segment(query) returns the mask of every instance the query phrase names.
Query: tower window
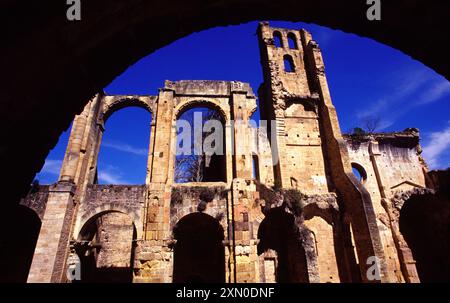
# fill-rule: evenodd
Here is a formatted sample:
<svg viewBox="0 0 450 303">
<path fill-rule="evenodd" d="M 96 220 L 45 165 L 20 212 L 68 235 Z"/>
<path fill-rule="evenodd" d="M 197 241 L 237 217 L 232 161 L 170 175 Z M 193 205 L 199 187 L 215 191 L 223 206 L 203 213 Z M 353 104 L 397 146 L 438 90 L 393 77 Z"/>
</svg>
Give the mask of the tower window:
<svg viewBox="0 0 450 303">
<path fill-rule="evenodd" d="M 276 31 L 273 34 L 274 45 L 277 47 L 283 47 L 282 37 L 280 32 Z"/>
<path fill-rule="evenodd" d="M 295 66 L 292 57 L 289 55 L 285 55 L 284 58 L 284 66 L 285 72 L 295 72 Z"/>
<path fill-rule="evenodd" d="M 252 157 L 252 177 L 258 181 L 260 181 L 259 166 L 259 162 L 258 155 L 253 154 Z"/>
<path fill-rule="evenodd" d="M 297 38 L 295 34 L 291 33 L 289 33 L 287 37 L 288 37 L 288 44 L 290 49 L 298 49 L 297 40 Z"/>
<path fill-rule="evenodd" d="M 360 165 L 356 163 L 352 163 L 352 169 L 353 173 L 360 182 L 363 183 L 365 182 L 367 178 L 367 174 L 364 168 Z"/>
</svg>

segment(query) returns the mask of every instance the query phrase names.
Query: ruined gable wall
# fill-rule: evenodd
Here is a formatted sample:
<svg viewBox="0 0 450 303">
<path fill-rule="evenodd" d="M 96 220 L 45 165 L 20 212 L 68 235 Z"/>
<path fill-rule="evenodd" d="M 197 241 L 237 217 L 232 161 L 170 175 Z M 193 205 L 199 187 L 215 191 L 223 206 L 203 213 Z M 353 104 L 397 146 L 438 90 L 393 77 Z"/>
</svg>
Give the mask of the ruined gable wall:
<svg viewBox="0 0 450 303">
<path fill-rule="evenodd" d="M 401 191 L 409 190 L 415 187 L 425 187 L 424 165 L 419 153 L 420 149 L 418 145 L 418 133 L 407 131 L 401 133 L 385 134 L 375 134 L 371 137 L 354 137 L 346 136 L 347 147 L 351 162 L 359 165 L 364 169 L 366 177 L 362 182 L 364 187 L 369 191 L 377 218 L 377 223 L 380 233 L 382 243 L 387 256 L 386 260 L 388 271 L 392 281 L 403 282 L 406 278 L 402 272 L 399 257 L 399 252 L 397 247 L 401 244 L 395 242 L 398 237 L 395 228 L 389 220 L 390 205 L 386 204 L 386 198 L 392 197 L 396 192 Z"/>
</svg>

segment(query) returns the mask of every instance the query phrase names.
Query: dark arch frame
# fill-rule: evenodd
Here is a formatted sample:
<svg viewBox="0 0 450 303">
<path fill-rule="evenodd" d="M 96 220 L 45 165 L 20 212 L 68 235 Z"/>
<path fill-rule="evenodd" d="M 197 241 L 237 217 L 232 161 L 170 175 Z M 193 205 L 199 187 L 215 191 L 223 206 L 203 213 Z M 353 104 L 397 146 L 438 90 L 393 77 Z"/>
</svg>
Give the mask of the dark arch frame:
<svg viewBox="0 0 450 303">
<path fill-rule="evenodd" d="M 2 27 L 7 29 L 3 36 L 5 47 L 0 50 L 1 58 L 9 58 L 2 63 L 2 74 L 8 75 L 2 100 L 8 106 L 2 107 L 0 123 L 0 128 L 14 130 L 1 142 L 2 159 L 9 177 L 4 185 L 6 202 L 13 203 L 26 191 L 35 174 L 42 168 L 46 156 L 64 130 L 69 127 L 74 115 L 80 112 L 88 100 L 128 67 L 144 56 L 188 34 L 208 28 L 265 19 L 310 22 L 371 38 L 398 49 L 427 65 L 448 78 L 450 74 L 450 62 L 447 57 L 450 52 L 450 38 L 447 33 L 449 1 L 432 2 L 414 1 L 405 6 L 403 1 L 390 1 L 383 4 L 382 20 L 376 23 L 367 20 L 365 13 L 368 7 L 363 0 L 349 0 L 344 7 L 340 1 L 315 0 L 281 1 L 262 0 L 256 6 L 254 1 L 224 1 L 219 4 L 212 2 L 173 1 L 170 6 L 165 2 L 150 1 L 138 2 L 139 6 L 122 3 L 113 6 L 106 0 L 83 3 L 83 22 L 68 22 L 64 13 L 67 9 L 65 3 L 56 2 L 32 3 L 12 0 L 0 3 L 0 10 L 3 14 Z M 438 48 L 434 42 L 417 43 L 417 37 L 427 37 L 427 41 L 441 41 Z M 28 136 L 30 128 L 34 130 L 34 136 Z M 30 157 L 28 150 L 35 150 L 34 156 Z M 19 14 L 22 21 L 18 24 L 16 18 Z M 24 114 L 24 106 L 31 110 Z M 422 26 L 416 27 L 419 19 Z M 32 90 L 34 98 L 29 98 Z M 180 11 L 187 12 L 181 16 Z M 159 12 L 156 16 L 151 12 Z"/>
</svg>

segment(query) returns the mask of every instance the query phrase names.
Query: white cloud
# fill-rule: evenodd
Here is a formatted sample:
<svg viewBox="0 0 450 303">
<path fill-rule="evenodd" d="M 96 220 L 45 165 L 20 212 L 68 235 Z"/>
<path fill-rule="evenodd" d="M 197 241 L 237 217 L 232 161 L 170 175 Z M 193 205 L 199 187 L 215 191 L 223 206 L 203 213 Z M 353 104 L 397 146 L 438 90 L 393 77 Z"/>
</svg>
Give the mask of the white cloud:
<svg viewBox="0 0 450 303">
<path fill-rule="evenodd" d="M 441 131 L 434 132 L 430 134 L 430 138 L 429 142 L 423 149 L 423 155 L 425 160 L 428 164 L 431 169 L 446 168 L 447 164 L 440 162 L 440 157 L 450 146 L 450 120 L 449 125 Z"/>
<path fill-rule="evenodd" d="M 450 82 L 449 82 L 445 79 L 440 79 L 433 84 L 432 87 L 422 94 L 418 101 L 414 104 L 417 105 L 423 105 L 432 103 L 439 100 L 440 99 L 448 94 L 450 94 Z"/>
<path fill-rule="evenodd" d="M 103 169 L 99 170 L 98 174 L 98 178 L 101 183 L 112 184 L 129 184 L 129 182 L 123 179 L 122 174 L 122 172 L 116 167 L 111 165 L 107 165 L 105 169 Z"/>
<path fill-rule="evenodd" d="M 398 119 L 414 108 L 421 106 L 428 105 L 450 95 L 450 83 L 446 79 L 442 77 L 424 70 L 413 71 L 401 73 L 401 75 L 409 75 L 404 78 L 395 78 L 391 83 L 391 93 L 381 97 L 370 106 L 357 112 L 356 116 L 360 122 L 371 117 L 382 117 L 380 125 L 377 130 L 382 130 L 392 125 Z"/>
<path fill-rule="evenodd" d="M 99 180 L 105 183 L 112 184 L 122 184 L 124 183 L 121 178 L 121 177 L 113 173 L 104 171 L 100 171 L 98 175 Z"/>
<path fill-rule="evenodd" d="M 55 175 L 59 175 L 62 164 L 62 160 L 55 160 L 47 159 L 40 173 L 45 173 Z"/>
<path fill-rule="evenodd" d="M 416 71 L 410 72 L 406 78 L 395 79 L 391 84 L 392 86 L 389 94 L 381 97 L 376 101 L 370 107 L 360 111 L 357 114 L 357 118 L 362 119 L 369 117 L 378 116 L 388 110 L 392 113 L 393 108 L 401 103 L 405 103 L 405 101 L 410 101 L 406 98 L 414 93 L 425 84 L 429 80 L 429 76 L 426 75 L 423 70 Z"/>
<path fill-rule="evenodd" d="M 143 148 L 137 148 L 130 145 L 118 142 L 104 142 L 101 144 L 105 147 L 113 149 L 124 152 L 142 156 L 146 156 L 149 154 L 148 153 L 147 149 Z"/>
</svg>

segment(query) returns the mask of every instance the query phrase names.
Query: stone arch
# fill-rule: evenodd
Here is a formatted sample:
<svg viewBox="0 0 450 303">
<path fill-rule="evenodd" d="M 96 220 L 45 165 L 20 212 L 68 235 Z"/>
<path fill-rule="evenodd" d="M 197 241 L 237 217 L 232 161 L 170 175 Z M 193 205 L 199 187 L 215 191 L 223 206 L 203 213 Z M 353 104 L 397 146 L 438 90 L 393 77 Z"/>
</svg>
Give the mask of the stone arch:
<svg viewBox="0 0 450 303">
<path fill-rule="evenodd" d="M 224 229 L 217 219 L 209 215 L 200 212 L 196 212 L 185 216 L 179 220 L 174 228 L 174 237 L 176 241 L 174 252 L 173 282 L 212 282 L 221 283 L 225 282 L 225 248 L 223 244 L 224 236 Z"/>
<path fill-rule="evenodd" d="M 359 176 L 354 173 L 358 180 L 359 181 L 363 184 L 365 183 L 368 177 L 367 172 L 363 165 L 360 164 L 356 162 L 352 162 L 351 165 L 353 170 L 356 170 L 359 175 Z"/>
<path fill-rule="evenodd" d="M 414 260 L 417 273 L 421 282 L 450 282 L 450 262 L 448 257 L 450 254 L 450 245 L 448 241 L 450 238 L 450 198 L 447 196 L 427 193 L 429 194 L 413 194 L 400 206 L 398 223 L 400 232 L 404 241 L 412 256 L 408 256 Z"/>
<path fill-rule="evenodd" d="M 73 253 L 77 253 L 76 263 L 79 263 L 81 270 L 81 279 L 73 282 L 132 282 L 137 241 L 137 234 L 136 225 L 132 218 L 126 213 L 117 211 L 105 211 L 99 213 L 88 219 L 82 227 L 77 241 L 73 246 Z"/>
<path fill-rule="evenodd" d="M 230 121 L 230 115 L 229 108 L 223 108 L 219 101 L 212 99 L 208 99 L 208 100 L 200 98 L 196 98 L 194 99 L 188 100 L 180 103 L 175 106 L 173 116 L 175 121 L 185 112 L 190 109 L 197 107 L 206 107 L 215 110 L 220 113 L 220 114 L 223 119 L 223 123 L 225 124 Z"/>
<path fill-rule="evenodd" d="M 82 235 L 83 229 L 91 222 L 95 220 L 99 217 L 105 214 L 115 212 L 122 213 L 129 216 L 132 220 L 136 231 L 136 238 L 141 240 L 142 236 L 143 227 L 142 222 L 141 215 L 139 210 L 131 210 L 124 207 L 120 205 L 116 205 L 111 203 L 105 203 L 89 211 L 81 212 L 79 215 L 79 219 L 74 230 L 74 235 L 76 239 L 80 239 Z"/>
<path fill-rule="evenodd" d="M 213 201 L 207 203 L 207 207 L 202 212 L 216 219 L 222 226 L 226 234 L 227 232 L 226 207 L 228 198 L 226 193 L 228 192 L 227 183 L 222 183 L 213 187 L 203 187 L 201 183 L 188 183 L 187 187 L 189 190 L 187 194 L 181 194 L 180 201 L 176 202 L 171 199 L 170 226 L 171 230 L 181 219 L 198 211 L 198 208 L 202 191 L 207 190 L 215 190 L 215 196 Z M 182 190 L 186 186 L 182 184 L 178 184 L 177 186 L 171 189 Z M 195 188 L 195 184 L 201 188 Z M 172 197 L 174 195 L 172 191 Z M 190 186 L 194 185 L 194 187 Z"/>
<path fill-rule="evenodd" d="M 174 107 L 173 116 L 173 137 L 171 146 L 175 152 L 178 136 L 175 130 L 177 129 L 177 120 L 185 113 L 189 110 L 194 109 L 197 107 L 203 107 L 214 110 L 214 111 L 219 113 L 222 127 L 222 149 L 218 154 L 216 149 L 211 156 L 208 168 L 203 164 L 203 170 L 204 174 L 202 182 L 227 182 L 228 176 L 230 172 L 231 162 L 230 156 L 227 151 L 230 147 L 227 143 L 227 138 L 229 130 L 226 124 L 230 122 L 230 114 L 229 109 L 224 107 L 218 100 L 206 98 L 207 99 L 195 98 L 179 103 Z M 176 161 L 176 152 L 172 153 L 174 175 L 171 179 L 175 179 Z"/>
<path fill-rule="evenodd" d="M 283 38 L 281 32 L 277 30 L 274 30 L 272 35 L 273 37 L 274 44 L 276 47 L 283 48 L 284 46 Z"/>
<path fill-rule="evenodd" d="M 284 71 L 288 73 L 293 73 L 297 71 L 297 67 L 292 56 L 287 54 L 283 56 L 284 66 Z"/>
<path fill-rule="evenodd" d="M 289 32 L 287 36 L 289 49 L 298 49 L 298 40 L 297 35 L 292 32 Z"/>
<path fill-rule="evenodd" d="M 139 96 L 103 96 L 103 105 L 99 117 L 99 121 L 103 124 L 105 124 L 109 117 L 117 111 L 124 108 L 132 106 L 142 108 L 149 112 L 152 117 L 152 123 L 154 120 L 154 105 L 152 101 L 149 97 Z"/>
<path fill-rule="evenodd" d="M 307 198 L 304 202 L 304 206 L 302 210 L 303 217 L 308 220 L 316 216 L 320 217 L 326 221 L 330 225 L 334 225 L 337 219 L 339 211 L 339 207 L 337 203 L 337 199 L 335 195 L 331 194 L 327 194 L 323 195 L 312 195 Z"/>
<path fill-rule="evenodd" d="M 277 207 L 269 210 L 265 213 L 265 217 L 262 221 L 258 228 L 258 241 L 257 252 L 259 256 L 270 250 L 276 252 L 276 279 L 277 282 L 298 282 L 305 283 L 310 282 L 307 257 L 307 253 L 304 246 L 304 242 L 310 242 L 303 238 L 307 230 L 306 226 L 302 231 L 297 225 L 297 221 L 294 215 L 286 211 L 284 207 Z"/>
</svg>

